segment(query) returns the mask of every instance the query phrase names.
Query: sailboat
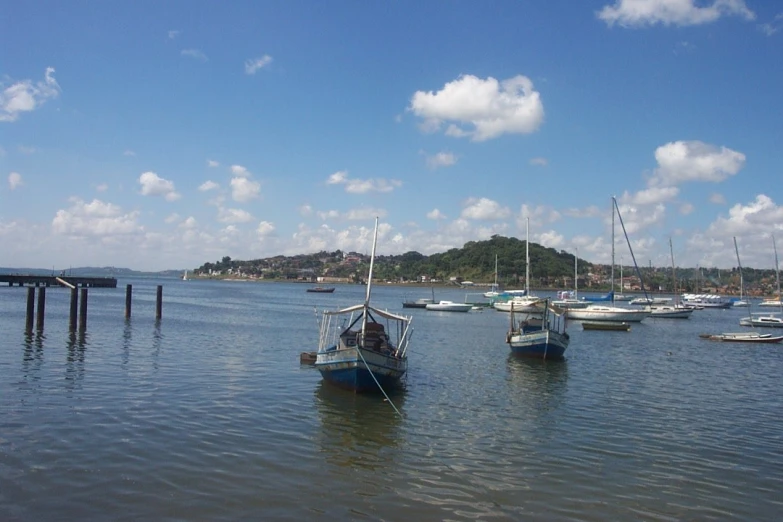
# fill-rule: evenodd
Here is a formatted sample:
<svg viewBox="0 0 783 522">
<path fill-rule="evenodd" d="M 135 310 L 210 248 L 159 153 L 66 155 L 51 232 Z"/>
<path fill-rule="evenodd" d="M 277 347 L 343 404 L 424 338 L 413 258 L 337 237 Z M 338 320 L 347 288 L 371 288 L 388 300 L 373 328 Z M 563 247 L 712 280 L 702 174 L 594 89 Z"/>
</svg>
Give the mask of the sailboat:
<svg viewBox="0 0 783 522">
<path fill-rule="evenodd" d="M 188 279 L 188 272 L 189 271 L 185 270 L 183 275 L 182 278 L 183 281 L 187 281 Z"/>
<path fill-rule="evenodd" d="M 744 280 L 742 272 L 740 270 L 740 294 L 738 300 L 732 302 L 732 307 L 749 307 L 749 302 L 744 299 Z M 736 244 L 735 247 L 736 249 Z"/>
<path fill-rule="evenodd" d="M 484 293 L 483 296 L 487 298 L 495 298 L 500 295 L 498 283 L 498 257 L 496 253 L 495 259 L 495 263 L 494 282 L 491 288 L 491 290 Z"/>
<path fill-rule="evenodd" d="M 574 256 L 574 288 L 573 292 L 563 291 L 558 293 L 558 299 L 552 302 L 555 306 L 567 309 L 576 308 L 584 308 L 590 305 L 588 301 L 578 299 L 578 248 Z"/>
<path fill-rule="evenodd" d="M 674 305 L 654 306 L 652 308 L 651 317 L 656 318 L 674 318 L 689 319 L 694 310 L 692 307 L 687 307 L 680 304 L 677 292 L 677 282 L 672 243 L 671 238 L 669 238 L 670 253 L 672 262 L 672 271 L 674 298 Z"/>
<path fill-rule="evenodd" d="M 524 295 L 514 295 L 509 299 L 505 301 L 495 301 L 492 306 L 499 311 L 508 312 L 512 311 L 533 313 L 540 314 L 542 310 L 537 305 L 542 299 L 530 294 L 529 282 L 530 278 L 529 233 L 529 216 L 526 220 L 526 265 L 525 286 Z"/>
<path fill-rule="evenodd" d="M 397 386 L 407 370 L 407 350 L 412 332 L 410 324 L 413 317 L 399 315 L 372 307 L 370 303 L 374 261 L 378 232 L 378 218 L 376 218 L 371 258 L 364 302 L 336 311 L 323 311 L 319 324 L 319 340 L 315 365 L 326 382 L 355 392 L 381 391 L 385 396 L 387 389 Z"/>
<path fill-rule="evenodd" d="M 614 276 L 615 254 L 615 210 L 619 216 L 619 209 L 617 206 L 616 198 L 612 196 L 612 218 L 611 235 L 612 239 L 611 260 L 611 287 L 612 305 L 608 306 L 597 304 L 593 304 L 581 309 L 571 309 L 567 310 L 567 317 L 570 319 L 594 321 L 635 322 L 640 322 L 651 314 L 651 310 L 647 306 L 643 309 L 632 309 L 614 306 Z M 626 236 L 626 240 L 630 249 L 630 243 Z M 620 215 L 621 224 L 622 226 L 622 219 Z M 632 250 L 631 254 L 633 258 Z"/>
<path fill-rule="evenodd" d="M 777 313 L 763 313 L 749 314 L 749 317 L 743 318 L 739 321 L 741 326 L 783 328 L 783 304 L 778 299 L 778 305 L 781 310 Z M 775 261 L 777 288 L 778 295 L 780 295 L 780 288 L 779 265 L 774 235 L 772 237 Z M 736 247 L 736 239 L 735 241 L 735 249 Z"/>
</svg>

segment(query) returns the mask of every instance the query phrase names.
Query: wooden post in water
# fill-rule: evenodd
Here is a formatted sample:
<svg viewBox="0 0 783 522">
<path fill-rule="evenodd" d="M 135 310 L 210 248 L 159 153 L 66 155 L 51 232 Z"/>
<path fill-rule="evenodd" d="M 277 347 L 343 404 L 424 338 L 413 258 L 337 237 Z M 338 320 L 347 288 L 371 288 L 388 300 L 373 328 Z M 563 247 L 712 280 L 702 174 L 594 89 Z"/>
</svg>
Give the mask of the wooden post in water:
<svg viewBox="0 0 783 522">
<path fill-rule="evenodd" d="M 27 299 L 26 318 L 26 331 L 31 332 L 33 328 L 34 315 L 35 293 L 35 287 L 28 287 Z"/>
<path fill-rule="evenodd" d="M 157 285 L 156 308 L 156 320 L 160 320 L 162 317 L 162 292 L 163 288 L 162 285 Z"/>
<path fill-rule="evenodd" d="M 37 319 L 36 317 L 36 329 L 41 332 L 44 328 L 45 312 L 46 286 L 41 286 L 38 290 Z"/>
<path fill-rule="evenodd" d="M 83 332 L 86 331 L 87 317 L 87 312 L 88 288 L 81 288 L 80 310 L 79 325 L 79 330 Z"/>
<path fill-rule="evenodd" d="M 78 294 L 78 290 L 75 286 L 70 288 L 70 303 L 69 326 L 69 331 L 73 332 L 76 331 L 77 325 Z"/>
<path fill-rule="evenodd" d="M 132 287 L 131 283 L 126 285 L 125 308 L 125 319 L 130 319 L 131 315 L 132 291 Z"/>
</svg>

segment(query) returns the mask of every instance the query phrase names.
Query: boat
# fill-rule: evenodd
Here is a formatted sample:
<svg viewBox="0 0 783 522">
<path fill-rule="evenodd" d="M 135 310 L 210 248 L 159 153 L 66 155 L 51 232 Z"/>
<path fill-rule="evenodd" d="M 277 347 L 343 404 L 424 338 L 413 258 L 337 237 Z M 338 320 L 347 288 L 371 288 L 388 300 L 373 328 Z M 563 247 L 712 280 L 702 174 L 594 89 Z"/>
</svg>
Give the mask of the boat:
<svg viewBox="0 0 783 522">
<path fill-rule="evenodd" d="M 461 303 L 445 300 L 438 301 L 440 302 L 426 304 L 425 308 L 430 311 L 460 312 L 467 312 L 474 306 L 470 303 Z"/>
<path fill-rule="evenodd" d="M 570 337 L 566 331 L 566 319 L 565 310 L 552 305 L 548 299 L 544 299 L 543 314 L 541 319 L 537 321 L 531 321 L 527 319 L 517 322 L 514 310 L 510 314 L 510 327 L 506 337 L 506 342 L 510 346 L 512 354 L 520 356 L 557 360 L 562 359 L 570 341 Z"/>
<path fill-rule="evenodd" d="M 757 327 L 766 327 L 783 328 L 783 318 L 780 317 L 783 315 L 783 303 L 780 306 L 780 311 L 776 313 L 750 313 L 748 317 L 740 319 L 739 324 L 742 326 Z M 773 244 L 773 248 L 775 256 L 776 276 L 778 294 L 780 294 L 779 264 L 774 236 L 772 236 Z M 735 240 L 735 249 L 736 247 L 736 238 Z"/>
<path fill-rule="evenodd" d="M 746 332 L 748 333 L 732 333 L 710 334 L 699 334 L 700 338 L 714 341 L 729 342 L 737 342 L 770 343 L 778 343 L 783 341 L 783 335 L 779 336 L 773 336 L 768 333 Z"/>
<path fill-rule="evenodd" d="M 579 308 L 584 308 L 588 306 L 589 302 L 578 299 L 578 249 L 574 255 L 574 291 L 562 291 L 557 294 L 557 300 L 553 301 L 554 305 L 564 309 Z"/>
<path fill-rule="evenodd" d="M 758 306 L 765 307 L 779 307 L 783 306 L 783 302 L 779 299 L 766 299 L 759 303 Z"/>
<path fill-rule="evenodd" d="M 673 290 L 675 296 L 673 305 L 655 306 L 651 306 L 651 318 L 689 319 L 695 308 L 681 305 L 677 296 L 677 282 L 672 243 L 671 238 L 669 238 L 669 242 L 672 265 Z M 654 303 L 661 298 L 657 298 L 652 300 Z"/>
<path fill-rule="evenodd" d="M 685 306 L 691 306 L 700 309 L 727 309 L 732 306 L 732 302 L 719 295 L 711 294 L 688 294 L 682 294 L 682 304 Z"/>
<path fill-rule="evenodd" d="M 744 299 L 744 280 L 742 272 L 740 270 L 740 294 L 738 299 L 732 301 L 732 307 L 749 307 L 749 302 Z M 736 244 L 735 247 L 736 249 Z"/>
<path fill-rule="evenodd" d="M 497 300 L 492 305 L 496 310 L 504 312 L 518 311 L 530 313 L 539 311 L 536 307 L 537 303 L 542 299 L 530 294 L 529 281 L 530 277 L 529 234 L 529 216 L 526 220 L 526 264 L 525 287 L 524 291 L 520 292 L 510 291 L 505 293 L 512 297 L 504 300 Z"/>
<path fill-rule="evenodd" d="M 420 298 L 413 301 L 403 301 L 402 305 L 404 309 L 405 308 L 426 308 L 427 304 L 431 304 L 435 301 L 429 298 Z"/>
<path fill-rule="evenodd" d="M 647 317 L 651 315 L 651 310 L 648 306 L 643 309 L 633 309 L 614 306 L 614 276 L 615 254 L 614 224 L 615 220 L 615 212 L 616 210 L 625 234 L 625 228 L 622 222 L 622 218 L 619 214 L 619 209 L 615 197 L 612 197 L 612 211 L 611 242 L 612 246 L 611 257 L 611 289 L 608 295 L 612 298 L 611 306 L 599 304 L 592 304 L 584 308 L 578 309 L 567 309 L 567 315 L 569 319 L 592 321 L 637 322 L 641 322 Z M 630 243 L 627 239 L 627 234 L 625 235 L 630 249 Z M 644 290 L 643 281 L 642 288 Z M 641 275 L 639 276 L 641 282 Z"/>
<path fill-rule="evenodd" d="M 188 272 L 189 271 L 185 270 L 183 275 L 182 278 L 183 281 L 187 281 L 188 279 Z"/>
<path fill-rule="evenodd" d="M 496 298 L 500 295 L 498 283 L 497 279 L 498 277 L 498 257 L 496 253 L 495 260 L 495 265 L 494 282 L 492 285 L 490 290 L 484 293 L 483 292 L 483 297 L 490 298 Z"/>
<path fill-rule="evenodd" d="M 604 321 L 598 321 L 594 322 L 590 321 L 583 321 L 582 326 L 584 330 L 594 330 L 617 331 L 629 331 L 631 327 L 630 323 L 626 322 Z"/>
<path fill-rule="evenodd" d="M 315 365 L 327 383 L 359 393 L 364 392 L 380 391 L 389 398 L 385 390 L 398 386 L 408 367 L 407 350 L 412 332 L 411 323 L 412 317 L 392 313 L 371 306 L 372 277 L 378 232 L 378 218 L 376 218 L 371 258 L 364 302 L 335 311 L 323 310 L 319 323 L 319 339 Z"/>
<path fill-rule="evenodd" d="M 334 287 L 325 287 L 317 286 L 315 287 L 307 288 L 306 292 L 319 293 L 333 293 L 335 289 Z"/>
</svg>

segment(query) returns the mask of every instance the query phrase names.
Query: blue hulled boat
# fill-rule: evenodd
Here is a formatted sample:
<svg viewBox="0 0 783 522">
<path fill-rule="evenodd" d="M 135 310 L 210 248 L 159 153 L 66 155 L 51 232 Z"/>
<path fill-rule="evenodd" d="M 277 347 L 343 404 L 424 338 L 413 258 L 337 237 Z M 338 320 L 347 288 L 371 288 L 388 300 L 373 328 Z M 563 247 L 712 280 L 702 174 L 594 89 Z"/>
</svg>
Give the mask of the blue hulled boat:
<svg viewBox="0 0 783 522">
<path fill-rule="evenodd" d="M 549 299 L 544 299 L 542 303 L 540 315 L 530 314 L 524 314 L 525 319 L 517 321 L 513 308 L 511 312 L 510 327 L 505 341 L 509 344 L 513 354 L 521 356 L 545 359 L 562 359 L 570 341 L 570 337 L 566 331 L 566 314 L 564 310 L 552 305 Z"/>
<path fill-rule="evenodd" d="M 355 392 L 384 391 L 397 385 L 407 370 L 407 357 L 406 352 L 412 331 L 410 324 L 412 318 L 377 309 L 370 306 L 372 275 L 377 238 L 378 222 L 376 217 L 375 230 L 366 294 L 364 303 L 335 311 L 323 311 L 319 325 L 320 329 L 318 349 L 315 364 L 326 382 Z"/>
</svg>

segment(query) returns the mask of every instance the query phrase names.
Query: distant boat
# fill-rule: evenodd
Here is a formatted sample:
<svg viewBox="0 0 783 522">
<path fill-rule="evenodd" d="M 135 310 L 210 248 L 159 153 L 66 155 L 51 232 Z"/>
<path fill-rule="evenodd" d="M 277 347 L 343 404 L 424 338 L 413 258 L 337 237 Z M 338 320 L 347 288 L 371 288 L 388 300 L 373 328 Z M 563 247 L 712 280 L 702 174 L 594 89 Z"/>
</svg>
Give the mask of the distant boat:
<svg viewBox="0 0 783 522">
<path fill-rule="evenodd" d="M 187 281 L 188 279 L 188 272 L 189 271 L 185 270 L 183 275 L 182 278 L 183 281 Z"/>
<path fill-rule="evenodd" d="M 333 293 L 335 289 L 334 287 L 324 287 L 316 286 L 318 287 L 313 287 L 309 288 L 306 290 L 307 292 L 318 293 Z"/>
<path fill-rule="evenodd" d="M 319 339 L 315 365 L 327 383 L 356 392 L 380 391 L 386 396 L 385 390 L 398 385 L 407 370 L 407 349 L 411 336 L 410 317 L 398 315 L 372 307 L 370 303 L 373 267 L 378 233 L 378 219 L 376 218 L 372 251 L 364 303 L 335 311 L 324 311 L 319 322 Z"/>
<path fill-rule="evenodd" d="M 433 303 L 433 300 L 429 298 L 422 298 L 412 301 L 403 301 L 402 305 L 404 309 L 405 308 L 426 308 L 427 305 Z"/>
<path fill-rule="evenodd" d="M 631 327 L 630 323 L 625 322 L 603 321 L 592 322 L 590 321 L 583 321 L 582 326 L 584 330 L 595 330 L 618 331 L 629 331 Z"/>
<path fill-rule="evenodd" d="M 474 306 L 470 303 L 460 303 L 444 300 L 442 300 L 437 303 L 432 303 L 426 304 L 425 308 L 430 311 L 460 312 L 467 312 Z"/>
<path fill-rule="evenodd" d="M 536 305 L 541 299 L 530 294 L 529 279 L 530 279 L 529 232 L 529 218 L 526 218 L 526 263 L 525 288 L 523 292 L 508 291 L 503 293 L 511 296 L 507 300 L 503 294 L 497 297 L 504 300 L 497 300 L 492 305 L 497 311 L 508 312 L 513 311 L 536 312 Z"/>
<path fill-rule="evenodd" d="M 510 346 L 512 354 L 522 356 L 545 359 L 562 359 L 571 339 L 566 331 L 566 321 L 565 310 L 551 305 L 549 300 L 545 298 L 542 316 L 538 318 L 524 320 L 517 322 L 513 308 L 510 314 L 510 327 L 505 340 Z"/>
<path fill-rule="evenodd" d="M 699 334 L 700 338 L 714 341 L 729 342 L 742 342 L 765 343 L 778 343 L 783 341 L 783 336 L 773 336 L 768 333 L 763 333 L 749 332 L 747 333 L 732 333 L 710 334 Z"/>
<path fill-rule="evenodd" d="M 742 326 L 759 327 L 770 327 L 783 328 L 783 318 L 780 317 L 783 313 L 783 305 L 780 305 L 780 311 L 776 313 L 751 313 L 748 317 L 740 319 L 739 324 Z M 777 289 L 779 295 L 780 291 L 779 265 L 775 241 L 773 235 L 773 246 L 775 257 Z M 735 241 L 735 248 L 736 246 L 736 239 Z"/>
<path fill-rule="evenodd" d="M 672 265 L 673 290 L 675 296 L 673 305 L 655 306 L 652 307 L 651 318 L 657 318 L 682 319 L 689 319 L 694 310 L 693 308 L 681 305 L 677 296 L 677 282 L 672 243 L 671 238 L 669 238 L 669 242 Z M 660 298 L 656 298 L 652 300 L 655 303 Z"/>
</svg>

